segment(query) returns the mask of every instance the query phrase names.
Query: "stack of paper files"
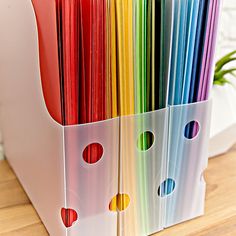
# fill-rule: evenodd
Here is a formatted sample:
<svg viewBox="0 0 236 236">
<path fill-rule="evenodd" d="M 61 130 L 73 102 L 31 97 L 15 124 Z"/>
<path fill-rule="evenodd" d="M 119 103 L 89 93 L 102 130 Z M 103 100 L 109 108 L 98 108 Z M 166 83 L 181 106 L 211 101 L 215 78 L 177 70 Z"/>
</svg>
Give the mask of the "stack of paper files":
<svg viewBox="0 0 236 236">
<path fill-rule="evenodd" d="M 207 99 L 212 82 L 212 72 L 219 7 L 219 0 L 135 0 L 131 1 L 107 0 L 51 0 L 47 3 L 37 0 L 33 0 L 39 27 L 41 72 L 46 103 L 55 119 L 59 120 L 65 125 L 70 125 L 100 121 L 120 115 L 125 115 L 156 110 L 171 105 L 190 103 Z M 60 111 L 61 119 L 57 117 Z"/>
</svg>

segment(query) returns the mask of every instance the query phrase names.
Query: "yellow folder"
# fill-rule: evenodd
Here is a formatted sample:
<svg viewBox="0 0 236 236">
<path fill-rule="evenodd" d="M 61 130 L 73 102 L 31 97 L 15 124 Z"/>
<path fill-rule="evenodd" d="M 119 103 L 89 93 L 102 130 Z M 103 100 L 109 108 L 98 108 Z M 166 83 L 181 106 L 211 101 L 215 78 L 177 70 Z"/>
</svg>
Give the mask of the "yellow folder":
<svg viewBox="0 0 236 236">
<path fill-rule="evenodd" d="M 119 115 L 121 116 L 120 131 L 121 135 L 120 161 L 120 172 L 122 176 L 119 185 L 119 190 L 120 194 L 128 194 L 130 198 L 130 202 L 126 195 L 120 195 L 124 198 L 119 199 L 120 208 L 126 210 L 122 216 L 122 217 L 118 219 L 119 228 L 122 228 L 122 234 L 127 236 L 132 235 L 138 235 L 137 228 L 138 230 L 138 224 L 136 220 L 137 214 L 137 202 L 136 198 L 137 194 L 136 187 L 136 159 L 132 149 L 128 146 L 129 140 L 133 140 L 134 123 L 132 125 L 132 119 L 122 118 L 122 116 L 133 115 L 135 111 L 134 86 L 134 39 L 133 32 L 134 28 L 133 17 L 134 19 L 133 10 L 133 0 L 116 0 L 117 34 L 117 41 L 118 48 L 117 52 L 118 56 L 118 88 L 119 94 L 118 105 Z"/>
<path fill-rule="evenodd" d="M 109 17 L 109 22 L 110 28 L 109 26 L 110 36 L 110 65 L 111 85 L 111 89 L 112 111 L 112 116 L 113 118 L 118 116 L 118 107 L 117 80 L 117 53 L 116 46 L 117 42 L 116 37 L 116 11 L 115 0 L 110 0 L 109 11 L 110 16 Z"/>
</svg>

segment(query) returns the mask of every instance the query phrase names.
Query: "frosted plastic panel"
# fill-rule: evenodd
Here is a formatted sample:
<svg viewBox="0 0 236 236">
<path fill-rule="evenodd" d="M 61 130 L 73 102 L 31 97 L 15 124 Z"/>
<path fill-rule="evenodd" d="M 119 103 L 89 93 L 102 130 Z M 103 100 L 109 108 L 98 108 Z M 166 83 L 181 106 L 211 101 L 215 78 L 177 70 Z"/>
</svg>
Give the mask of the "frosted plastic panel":
<svg viewBox="0 0 236 236">
<path fill-rule="evenodd" d="M 66 200 L 67 204 L 66 208 L 73 209 L 78 213 L 79 217 L 78 221 L 73 224 L 73 226 L 68 229 L 68 236 L 83 234 L 88 236 L 96 235 L 117 236 L 117 213 L 109 210 L 109 204 L 113 197 L 117 195 L 118 191 L 118 165 L 119 143 L 119 119 L 114 119 L 103 122 L 78 126 L 65 127 L 65 139 L 66 179 Z M 86 147 L 95 143 L 100 144 L 103 150 L 101 157 L 98 162 L 89 165 L 84 158 Z M 89 155 L 98 155 L 98 151 L 91 148 Z"/>
<path fill-rule="evenodd" d="M 0 50 L 0 116 L 1 130 L 4 140 L 4 149 L 7 159 L 23 186 L 43 222 L 52 236 L 64 236 L 66 233 L 65 227 L 61 224 L 60 209 L 65 204 L 64 181 L 63 127 L 57 124 L 50 116 L 45 105 L 43 97 L 39 66 L 39 55 L 37 39 L 38 35 L 35 14 L 30 0 L 17 1 L 13 0 L 0 0 L 0 33 L 1 37 Z"/>
<path fill-rule="evenodd" d="M 155 112 L 126 117 L 121 117 L 120 130 L 120 145 L 120 192 L 123 193 L 128 194 L 130 198 L 130 203 L 128 207 L 125 211 L 119 213 L 120 222 L 119 227 L 120 235 L 130 236 L 131 235 L 148 235 L 162 229 L 163 225 L 162 221 L 164 214 L 163 209 L 164 199 L 161 199 L 158 195 L 158 189 L 161 183 L 165 180 L 166 149 L 167 133 L 164 131 L 168 130 L 168 125 L 167 121 L 168 109 L 164 109 Z M 140 138 L 147 144 L 142 149 L 139 144 Z M 145 132 L 148 132 L 153 135 L 151 139 L 150 136 L 144 137 Z"/>
<path fill-rule="evenodd" d="M 169 130 L 168 153 L 168 167 L 167 178 L 172 178 L 175 182 L 175 188 L 173 192 L 167 196 L 166 205 L 166 217 L 165 228 L 181 222 L 191 219 L 204 213 L 204 204 L 206 183 L 203 178 L 203 173 L 207 166 L 208 154 L 208 145 L 210 122 L 211 102 L 202 102 L 199 103 L 181 106 L 176 106 L 170 107 L 169 118 Z M 191 121 L 196 121 L 199 125 L 197 130 L 196 125 L 187 131 L 192 133 L 197 136 L 191 139 L 185 138 L 186 126 Z"/>
</svg>

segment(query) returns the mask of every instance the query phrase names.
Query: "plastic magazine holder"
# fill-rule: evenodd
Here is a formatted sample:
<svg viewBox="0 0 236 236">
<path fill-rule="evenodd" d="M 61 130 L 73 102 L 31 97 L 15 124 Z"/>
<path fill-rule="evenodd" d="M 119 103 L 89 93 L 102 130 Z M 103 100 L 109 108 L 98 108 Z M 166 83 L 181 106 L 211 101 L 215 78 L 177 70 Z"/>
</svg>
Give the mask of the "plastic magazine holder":
<svg viewBox="0 0 236 236">
<path fill-rule="evenodd" d="M 0 52 L 0 115 L 6 156 L 38 212 L 48 231 L 52 236 L 99 235 L 109 236 L 124 235 L 149 235 L 165 228 L 204 214 L 205 184 L 203 173 L 207 166 L 207 155 L 211 105 L 208 101 L 194 104 L 169 107 L 165 109 L 153 112 L 108 120 L 96 123 L 64 127 L 55 122 L 48 113 L 43 96 L 40 76 L 37 26 L 33 8 L 30 0 L 21 1 L 7 0 L 0 0 L 0 33 L 1 37 Z M 101 147 L 102 153 L 98 162 L 91 164 L 86 163 L 83 157 L 84 150 L 90 145 L 95 143 Z M 194 126 L 195 137 L 191 138 L 186 137 L 186 129 L 191 121 L 197 122 Z M 145 149 L 140 149 L 139 140 L 143 138 L 147 131 L 149 139 L 149 144 Z M 114 212 L 109 209 L 109 204 L 118 204 Z M 119 199 L 126 199 L 127 206 L 120 204 Z M 70 220 L 64 218 L 70 214 Z"/>
</svg>

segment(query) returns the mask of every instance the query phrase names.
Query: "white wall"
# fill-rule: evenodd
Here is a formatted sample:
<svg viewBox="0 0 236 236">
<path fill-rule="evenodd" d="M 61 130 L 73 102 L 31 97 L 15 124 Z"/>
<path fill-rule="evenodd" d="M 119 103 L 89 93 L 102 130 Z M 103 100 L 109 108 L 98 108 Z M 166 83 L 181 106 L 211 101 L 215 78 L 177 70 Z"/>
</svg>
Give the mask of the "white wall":
<svg viewBox="0 0 236 236">
<path fill-rule="evenodd" d="M 233 146 L 236 141 L 236 78 L 228 74 L 226 78 L 230 79 L 234 86 L 227 84 L 223 86 L 214 86 L 212 92 L 213 105 L 211 125 L 210 154 L 212 157 L 223 153 L 229 150 Z M 220 24 L 216 55 L 217 60 L 232 51 L 236 50 L 236 0 L 222 0 L 222 10 L 220 20 Z M 232 66 L 236 67 L 236 62 L 235 61 L 226 66 L 226 68 L 232 68 Z"/>
<path fill-rule="evenodd" d="M 236 0 L 221 0 L 222 2 L 222 9 L 220 21 L 220 28 L 217 47 L 217 52 L 216 57 L 218 58 L 226 54 L 231 51 L 236 50 Z"/>
</svg>

